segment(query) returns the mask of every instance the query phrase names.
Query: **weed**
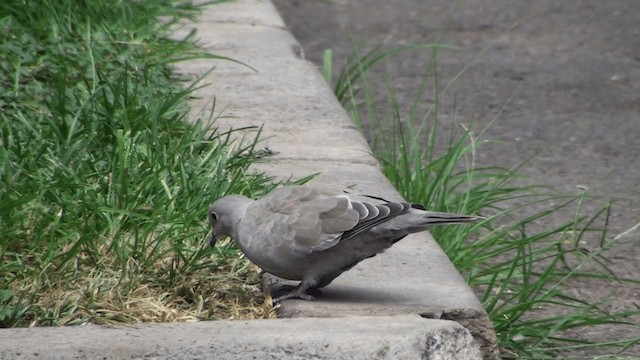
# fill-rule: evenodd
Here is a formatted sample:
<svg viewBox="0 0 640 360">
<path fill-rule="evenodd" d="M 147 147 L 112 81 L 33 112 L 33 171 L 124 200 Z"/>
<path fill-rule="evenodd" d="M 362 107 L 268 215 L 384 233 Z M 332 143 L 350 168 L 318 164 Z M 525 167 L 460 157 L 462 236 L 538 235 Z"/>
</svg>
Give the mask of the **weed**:
<svg viewBox="0 0 640 360">
<path fill-rule="evenodd" d="M 519 171 L 523 164 L 511 169 L 478 167 L 475 163 L 475 151 L 483 144 L 482 129 L 477 136 L 470 127 L 441 134 L 438 118 L 438 100 L 442 91 L 438 86 L 436 61 L 441 44 L 429 44 L 388 50 L 379 46 L 361 56 L 359 46 L 349 58 L 336 83 L 336 95 L 346 107 L 358 127 L 364 132 L 383 168 L 384 173 L 407 200 L 425 205 L 429 210 L 485 215 L 488 219 L 473 227 L 441 227 L 430 230 L 453 263 L 479 295 L 495 327 L 503 357 L 552 358 L 580 349 L 596 348 L 602 350 L 609 349 L 620 354 L 640 341 L 637 337 L 600 341 L 585 340 L 571 335 L 571 330 L 606 324 L 637 326 L 633 319 L 640 315 L 640 311 L 607 312 L 599 303 L 591 303 L 568 292 L 568 284 L 575 279 L 640 282 L 638 279 L 619 279 L 607 270 L 604 252 L 619 243 L 620 236 L 608 241 L 607 232 L 610 204 L 589 217 L 581 213 L 581 204 L 589 195 L 584 191 L 574 194 L 563 194 L 541 185 L 521 185 Z M 427 82 L 432 81 L 434 105 L 421 114 L 417 105 L 422 99 L 417 95 L 410 104 L 401 104 L 391 86 L 387 87 L 386 100 L 380 101 L 381 97 L 368 82 L 368 74 L 375 65 L 402 52 L 431 48 L 431 60 L 426 66 L 418 94 L 424 94 Z M 557 226 L 548 226 L 557 215 L 571 206 L 576 208 L 573 218 Z M 332 66 L 331 52 L 325 52 L 324 73 L 326 80 Z M 583 244 L 588 237 L 599 239 L 599 248 L 587 249 Z"/>
</svg>

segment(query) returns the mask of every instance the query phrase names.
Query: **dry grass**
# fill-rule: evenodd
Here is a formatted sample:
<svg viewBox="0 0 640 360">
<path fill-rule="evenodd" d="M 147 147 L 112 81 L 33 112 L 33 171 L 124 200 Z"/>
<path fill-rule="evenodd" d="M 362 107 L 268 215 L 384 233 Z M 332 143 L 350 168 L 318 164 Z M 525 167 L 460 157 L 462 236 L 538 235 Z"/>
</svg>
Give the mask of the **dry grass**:
<svg viewBox="0 0 640 360">
<path fill-rule="evenodd" d="M 65 325 L 89 323 L 102 324 L 128 324 L 140 322 L 177 322 L 226 319 L 256 319 L 275 318 L 275 313 L 270 298 L 265 298 L 260 289 L 261 271 L 244 258 L 240 257 L 225 262 L 213 272 L 209 269 L 201 269 L 191 273 L 170 289 L 144 282 L 145 275 L 137 270 L 137 266 L 133 260 L 125 271 L 111 271 L 107 270 L 84 272 L 79 271 L 73 276 L 66 276 L 43 287 L 40 279 L 34 279 L 28 286 L 17 282 L 13 283 L 11 289 L 14 293 L 33 294 L 38 301 L 29 305 L 29 313 L 41 315 L 27 320 L 26 326 L 47 325 Z"/>
</svg>

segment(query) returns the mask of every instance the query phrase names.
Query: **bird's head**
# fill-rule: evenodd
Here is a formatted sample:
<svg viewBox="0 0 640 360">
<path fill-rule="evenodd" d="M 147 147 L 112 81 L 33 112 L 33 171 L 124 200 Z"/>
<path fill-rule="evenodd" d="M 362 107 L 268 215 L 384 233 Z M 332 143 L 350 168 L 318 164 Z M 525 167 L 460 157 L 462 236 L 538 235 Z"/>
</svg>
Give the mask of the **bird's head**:
<svg viewBox="0 0 640 360">
<path fill-rule="evenodd" d="M 214 247 L 218 239 L 225 236 L 230 236 L 236 240 L 236 227 L 244 214 L 248 206 L 251 204 L 252 200 L 240 195 L 230 195 L 219 199 L 211 205 L 208 211 L 208 219 L 212 229 L 212 236 L 209 244 Z"/>
</svg>

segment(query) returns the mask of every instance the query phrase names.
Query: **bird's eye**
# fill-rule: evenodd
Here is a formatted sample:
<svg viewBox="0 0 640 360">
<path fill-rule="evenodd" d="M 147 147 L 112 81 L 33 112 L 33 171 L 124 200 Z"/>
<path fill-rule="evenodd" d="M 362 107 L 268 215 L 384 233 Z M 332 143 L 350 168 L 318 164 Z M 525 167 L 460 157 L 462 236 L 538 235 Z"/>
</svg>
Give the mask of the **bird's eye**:
<svg viewBox="0 0 640 360">
<path fill-rule="evenodd" d="M 210 220 L 215 221 L 217 220 L 218 216 L 215 212 L 210 212 L 209 217 L 210 215 Z"/>
</svg>

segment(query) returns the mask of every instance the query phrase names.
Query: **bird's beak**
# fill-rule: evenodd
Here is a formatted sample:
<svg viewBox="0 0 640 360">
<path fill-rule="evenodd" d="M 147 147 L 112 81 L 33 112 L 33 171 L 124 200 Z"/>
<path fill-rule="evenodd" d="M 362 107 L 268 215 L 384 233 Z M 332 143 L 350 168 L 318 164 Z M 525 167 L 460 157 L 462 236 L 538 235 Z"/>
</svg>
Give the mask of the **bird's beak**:
<svg viewBox="0 0 640 360">
<path fill-rule="evenodd" d="M 213 232 L 212 235 L 211 240 L 210 238 L 210 243 L 209 243 L 212 248 L 215 247 L 216 241 L 217 243 L 217 238 L 215 232 Z"/>
</svg>

